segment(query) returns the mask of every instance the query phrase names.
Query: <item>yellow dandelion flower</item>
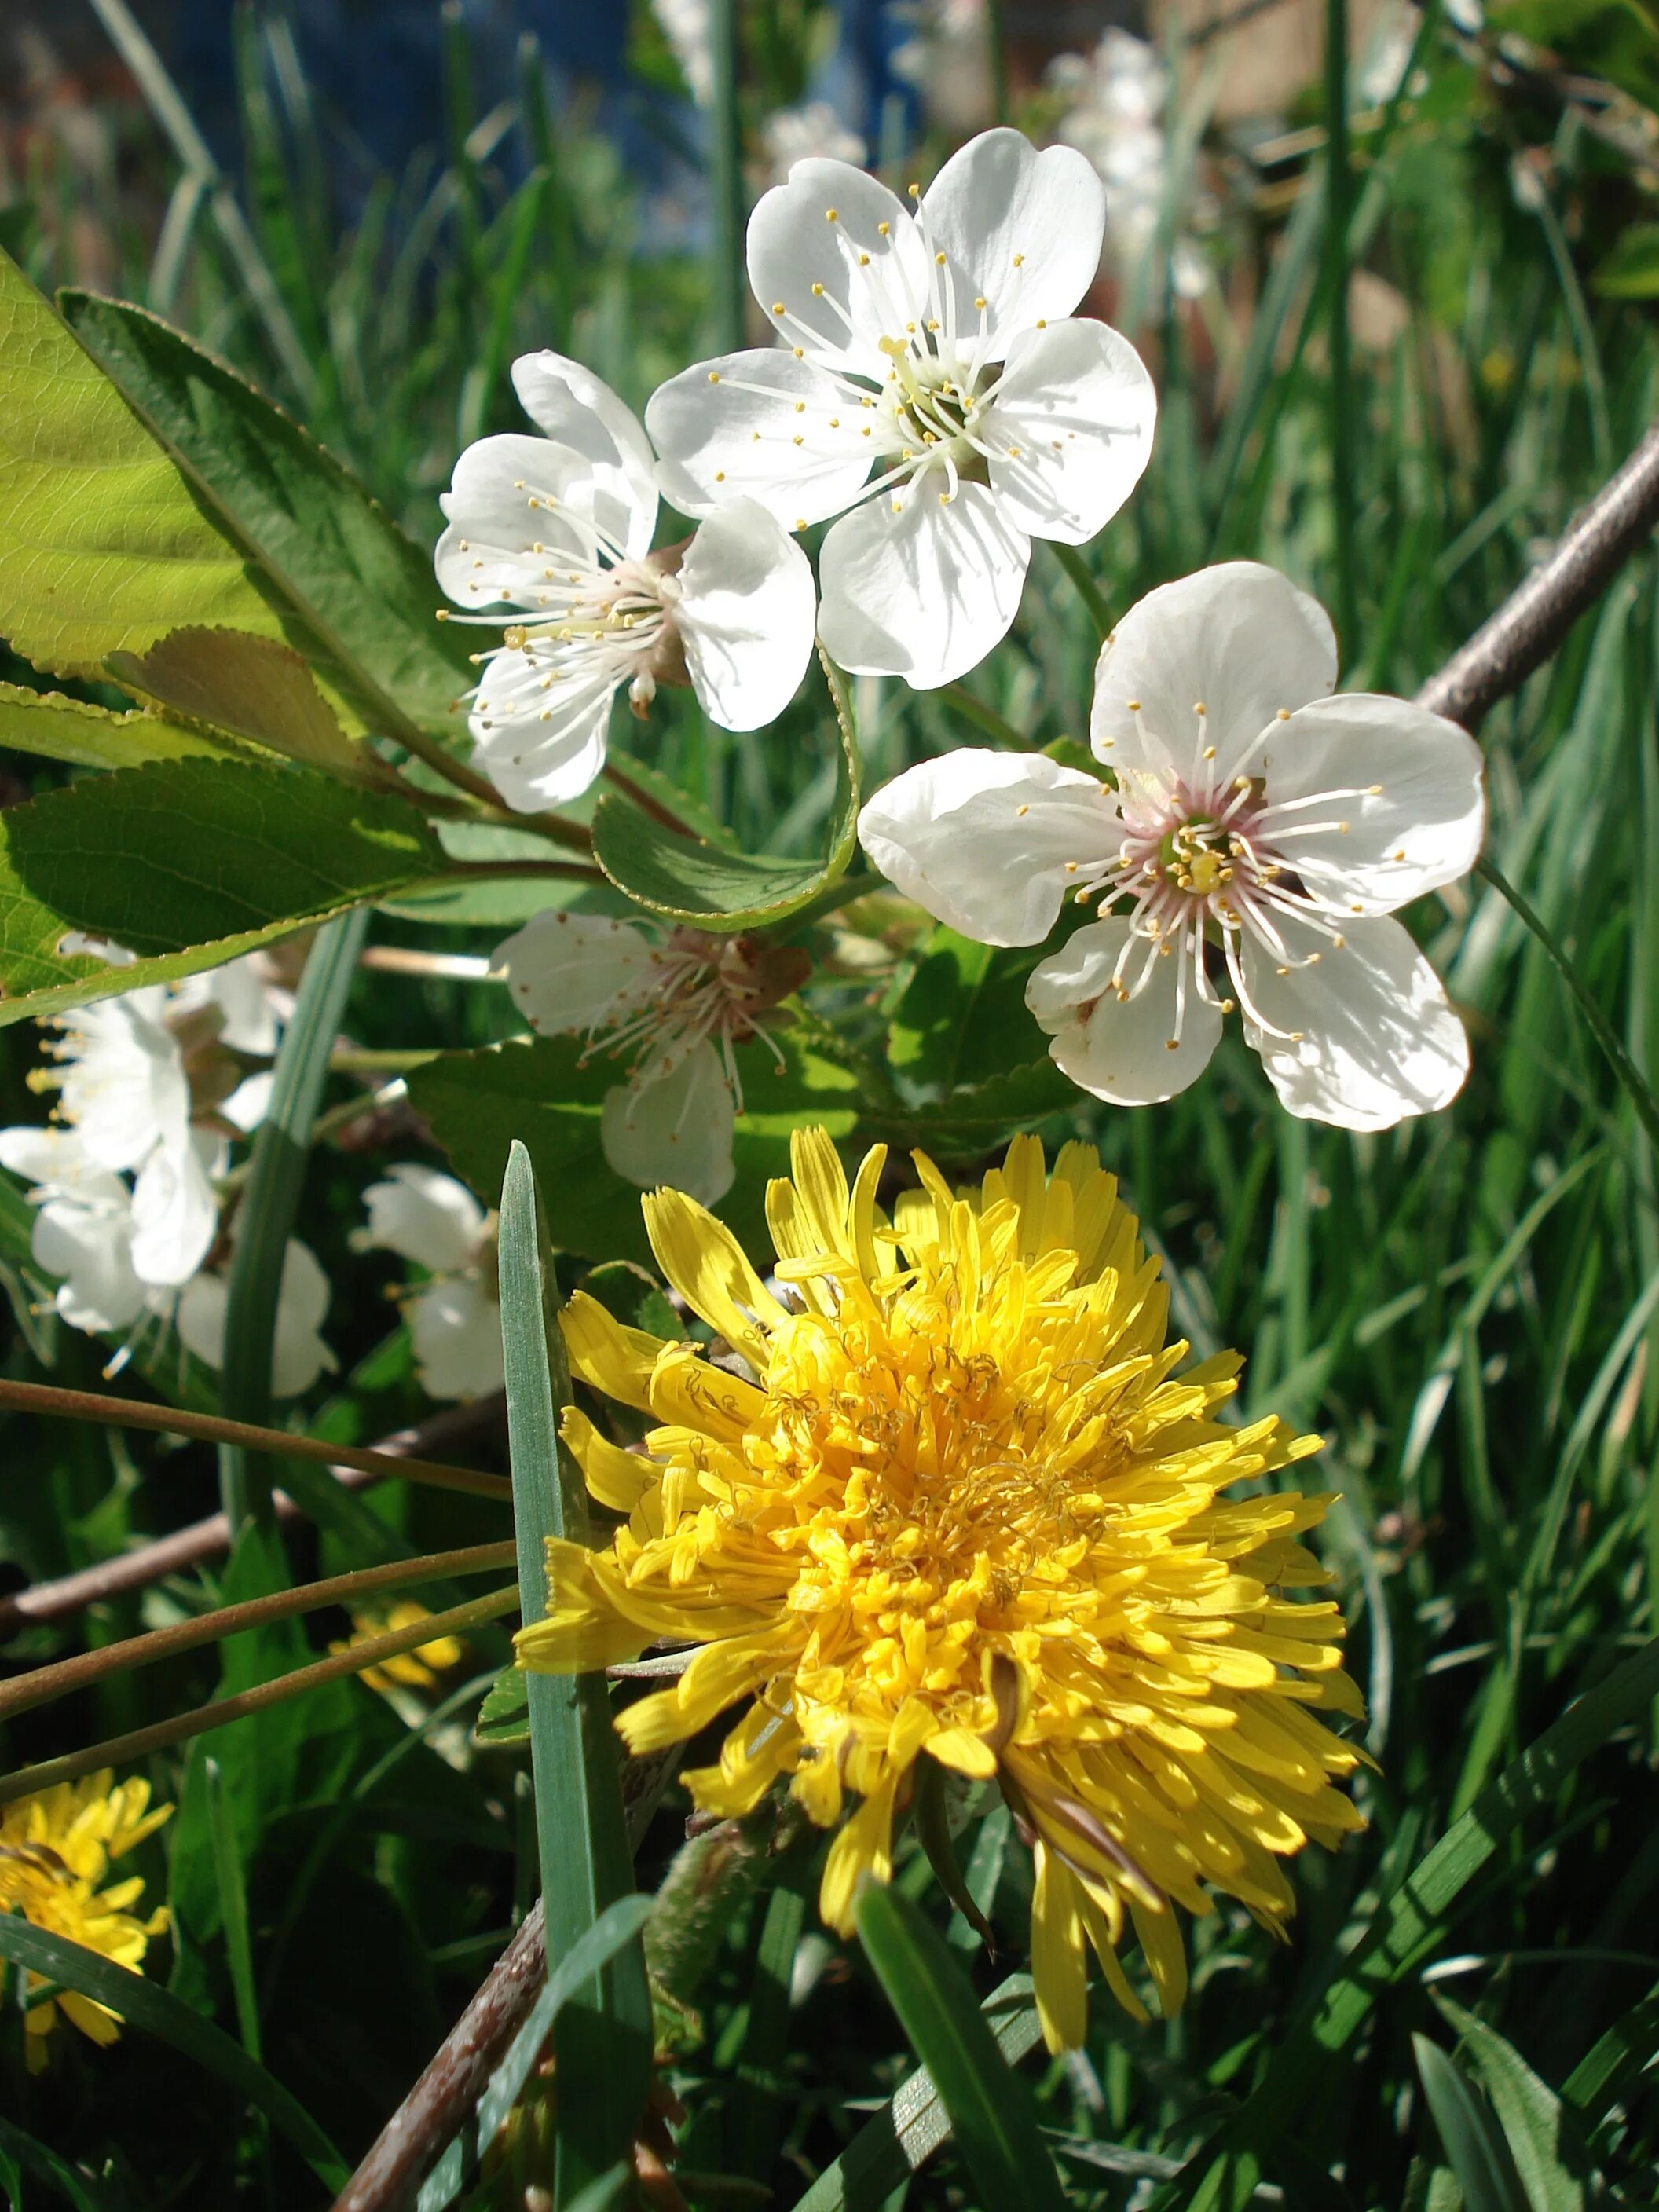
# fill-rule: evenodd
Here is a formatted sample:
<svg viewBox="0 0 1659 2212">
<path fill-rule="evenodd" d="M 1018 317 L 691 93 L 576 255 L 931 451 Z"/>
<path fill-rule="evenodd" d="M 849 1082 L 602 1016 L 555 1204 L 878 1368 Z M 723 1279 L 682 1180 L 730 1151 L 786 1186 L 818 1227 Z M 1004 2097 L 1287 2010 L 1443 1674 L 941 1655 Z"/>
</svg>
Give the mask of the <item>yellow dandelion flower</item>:
<svg viewBox="0 0 1659 2212">
<path fill-rule="evenodd" d="M 141 1779 L 114 1786 L 112 1773 L 106 1770 L 72 1784 L 63 1784 L 0 1809 L 0 1911 L 21 1913 L 29 1923 L 137 1972 L 142 1968 L 150 1938 L 167 1929 L 169 1917 L 164 1906 L 142 1920 L 131 1911 L 143 1896 L 143 1877 L 135 1876 L 103 1887 L 112 1865 L 171 1816 L 170 1804 L 151 1808 L 149 1784 Z M 75 2027 L 100 2045 L 112 2044 L 118 2036 L 118 2014 L 76 1993 L 61 1989 L 28 2005 L 26 2014 L 28 2068 L 36 2072 L 46 2063 L 46 2042 L 60 2011 Z M 44 1987 L 44 1977 L 28 1973 L 28 1990 Z"/>
<path fill-rule="evenodd" d="M 1318 1449 L 1272 1417 L 1239 1428 L 1212 1418 L 1237 1385 L 1233 1353 L 1176 1372 L 1188 1347 L 1166 1342 L 1167 1290 L 1092 1147 L 1067 1144 L 1048 1175 L 1040 1143 L 1020 1137 L 977 1190 L 954 1192 L 927 1158 L 889 1221 L 875 1205 L 884 1150 L 866 1156 L 851 1191 L 827 1135 L 810 1130 L 792 1139 L 793 1176 L 768 1190 L 781 1301 L 761 1282 L 727 1230 L 684 1194 L 663 1189 L 643 1200 L 648 1235 L 666 1277 L 749 1367 L 749 1381 L 685 1344 L 658 1342 L 578 1292 L 563 1319 L 574 1369 L 599 1390 L 656 1417 L 644 1457 L 619 1449 L 573 1408 L 562 1426 L 598 1500 L 629 1517 L 606 1551 L 550 1543 L 550 1617 L 519 1634 L 521 1667 L 568 1674 L 629 1659 L 659 1638 L 702 1645 L 673 1686 L 629 1706 L 617 1724 L 635 1754 L 691 1736 L 739 1698 L 753 1699 L 713 1765 L 684 1776 L 699 1808 L 722 1816 L 750 1811 L 781 1775 L 815 1823 L 839 1826 L 822 1881 L 823 1916 L 846 1934 L 860 1877 L 889 1878 L 894 1826 L 924 1754 L 958 1775 L 999 1784 L 1034 1852 L 1033 1978 L 1050 2048 L 1082 2039 L 1089 1948 L 1121 2004 L 1144 2017 L 1117 1956 L 1132 1929 L 1166 2015 L 1182 2002 L 1187 1966 L 1174 1905 L 1200 1915 L 1230 1894 L 1277 1935 L 1295 1908 L 1280 1860 L 1364 1824 L 1336 1787 L 1363 1757 L 1316 1717 L 1363 1711 L 1340 1663 L 1339 1608 L 1291 1595 L 1328 1579 L 1297 1540 L 1330 1501 L 1285 1491 L 1220 1495 Z"/>
<path fill-rule="evenodd" d="M 362 1670 L 361 1680 L 383 1694 L 395 1686 L 422 1690 L 434 1686 L 439 1676 L 453 1668 L 462 1657 L 463 1645 L 454 1636 L 445 1635 Z M 349 1640 L 332 1644 L 330 1650 L 337 1653 L 385 1634 L 413 1626 L 428 1616 L 429 1609 L 416 1601 L 405 1598 L 386 1607 L 352 1613 L 354 1633 Z"/>
</svg>

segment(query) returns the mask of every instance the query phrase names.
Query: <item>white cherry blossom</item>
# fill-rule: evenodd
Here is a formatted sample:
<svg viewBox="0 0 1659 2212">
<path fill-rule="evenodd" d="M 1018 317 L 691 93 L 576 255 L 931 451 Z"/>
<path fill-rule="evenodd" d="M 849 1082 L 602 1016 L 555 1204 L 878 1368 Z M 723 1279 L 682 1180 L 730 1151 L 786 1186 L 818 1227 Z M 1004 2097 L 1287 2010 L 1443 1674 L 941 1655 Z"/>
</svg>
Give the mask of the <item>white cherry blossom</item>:
<svg viewBox="0 0 1659 2212">
<path fill-rule="evenodd" d="M 681 927 L 658 944 L 632 924 L 602 917 L 544 909 L 498 948 L 495 958 L 524 1018 L 539 1032 L 585 1037 L 594 1051 L 629 1063 L 625 1079 L 606 1093 L 600 1134 L 606 1158 L 617 1174 L 646 1188 L 665 1182 L 710 1206 L 726 1194 L 735 1176 L 732 1143 L 744 1093 L 733 1047 L 757 1035 L 768 1042 L 762 1018 L 804 980 L 809 964 L 804 954 L 742 936 L 717 936 Z"/>
<path fill-rule="evenodd" d="M 484 1396 L 503 1386 L 504 1366 L 495 1256 L 495 1220 L 458 1180 L 420 1164 L 403 1163 L 391 1168 L 387 1180 L 373 1184 L 364 1193 L 368 1223 L 354 1240 L 361 1247 L 389 1249 L 426 1270 L 430 1279 L 403 1295 L 402 1302 L 424 1389 L 434 1398 L 462 1401 Z"/>
<path fill-rule="evenodd" d="M 612 702 L 622 689 L 641 715 L 661 683 L 689 683 L 709 717 L 723 727 L 747 731 L 773 721 L 794 695 L 812 650 L 815 597 L 810 564 L 776 521 L 752 501 L 735 503 L 679 545 L 653 550 L 659 503 L 653 452 L 637 421 L 608 386 L 575 362 L 546 351 L 514 363 L 514 390 L 542 434 L 486 437 L 461 453 L 441 505 L 448 523 L 434 554 L 439 585 L 465 616 L 504 629 L 502 645 L 477 657 L 485 667 L 469 712 L 477 764 L 514 808 L 532 811 L 577 797 L 601 772 Z"/>
<path fill-rule="evenodd" d="M 795 162 L 808 158 L 834 159 L 861 167 L 868 153 L 865 140 L 845 125 L 835 106 L 827 100 L 819 100 L 773 112 L 763 122 L 762 135 L 771 183 L 785 183 Z"/>
<path fill-rule="evenodd" d="M 1170 150 L 1164 124 L 1170 73 L 1155 47 L 1115 25 L 1108 28 L 1091 54 L 1062 53 L 1048 64 L 1046 83 L 1068 101 L 1054 135 L 1087 156 L 1107 189 L 1103 266 L 1122 281 L 1133 282 L 1156 241 L 1172 186 Z M 1184 193 L 1170 256 L 1173 287 L 1179 296 L 1195 299 L 1211 281 L 1206 263 L 1190 234 L 1188 218 L 1198 211 Z"/>
<path fill-rule="evenodd" d="M 1092 538 L 1126 501 L 1147 462 L 1156 404 L 1149 375 L 1129 342 L 1103 324 L 1071 315 L 1093 279 L 1102 246 L 1104 194 L 1092 167 L 1071 148 L 1036 151 L 1018 132 L 1000 128 L 971 140 L 908 206 L 870 175 L 837 161 L 805 160 L 756 206 L 747 233 L 750 282 L 781 343 L 704 362 L 660 386 L 646 409 L 665 492 L 685 513 L 704 515 L 751 499 L 793 530 L 839 515 L 821 551 L 819 634 L 830 656 L 854 672 L 899 674 L 918 689 L 951 682 L 986 656 L 1012 623 L 1035 537 L 1078 545 Z"/>
<path fill-rule="evenodd" d="M 45 1273 L 59 1279 L 52 1304 L 64 1322 L 89 1334 L 127 1331 L 167 1295 L 142 1283 L 132 1263 L 132 1201 L 131 1188 L 122 1176 L 92 1163 L 73 1129 L 20 1126 L 0 1131 L 0 1164 L 34 1186 L 30 1195 L 35 1209 L 31 1240 L 32 1257 Z"/>
<path fill-rule="evenodd" d="M 328 1277 L 309 1248 L 295 1237 L 287 1243 L 278 1294 L 272 1346 L 271 1389 L 276 1398 L 297 1396 L 310 1389 L 324 1371 L 333 1372 L 337 1364 L 320 1333 L 331 1296 Z M 198 1273 L 185 1287 L 179 1300 L 175 1320 L 179 1337 L 191 1352 L 216 1370 L 222 1365 L 228 1297 L 228 1276 L 217 1271 Z"/>
<path fill-rule="evenodd" d="M 1041 943 L 1070 897 L 1103 910 L 1036 967 L 1026 994 L 1056 1062 L 1080 1087 L 1115 1104 L 1151 1103 L 1187 1087 L 1206 1064 L 1233 1007 L 1289 1112 L 1358 1130 L 1381 1128 L 1448 1103 L 1468 1073 L 1468 1041 L 1437 977 L 1393 910 L 1470 871 L 1485 826 L 1480 754 L 1465 731 L 1404 701 L 1369 695 L 1335 695 L 1336 641 L 1322 608 L 1273 570 L 1231 562 L 1156 590 L 1123 618 L 1099 655 L 1091 720 L 1092 747 L 1117 787 L 1043 757 L 961 750 L 909 769 L 867 803 L 860 826 L 866 849 L 898 888 L 963 934 L 998 945 Z"/>
</svg>

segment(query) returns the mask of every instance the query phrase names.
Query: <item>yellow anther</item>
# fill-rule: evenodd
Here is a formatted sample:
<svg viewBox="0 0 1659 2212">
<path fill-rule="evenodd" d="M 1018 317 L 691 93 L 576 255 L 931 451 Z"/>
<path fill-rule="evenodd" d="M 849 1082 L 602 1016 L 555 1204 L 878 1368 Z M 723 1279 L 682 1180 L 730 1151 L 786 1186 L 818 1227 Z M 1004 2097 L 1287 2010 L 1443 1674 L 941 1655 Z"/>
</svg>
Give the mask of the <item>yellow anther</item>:
<svg viewBox="0 0 1659 2212">
<path fill-rule="evenodd" d="M 1022 266 L 1025 257 L 1022 252 L 1016 252 L 1012 257 L 1012 265 L 1016 268 Z"/>
<path fill-rule="evenodd" d="M 1193 711 L 1200 717 L 1205 716 L 1206 713 L 1206 708 L 1203 702 L 1198 702 L 1194 703 Z"/>
<path fill-rule="evenodd" d="M 799 413 L 805 411 L 805 403 L 798 401 L 795 404 L 794 410 Z"/>
<path fill-rule="evenodd" d="M 1217 756 L 1217 748 L 1212 744 L 1204 748 L 1201 757 L 1207 761 L 1214 759 Z"/>
<path fill-rule="evenodd" d="M 974 304 L 976 310 L 984 311 L 988 305 L 987 300 L 982 296 L 976 296 Z"/>
<path fill-rule="evenodd" d="M 1291 719 L 1290 711 L 1281 708 L 1276 711 L 1276 719 L 1282 721 Z"/>
<path fill-rule="evenodd" d="M 908 196 L 913 199 L 919 198 L 921 192 L 920 184 L 913 181 L 907 188 Z"/>
<path fill-rule="evenodd" d="M 708 374 L 708 380 L 711 385 L 716 385 L 721 380 L 719 372 L 710 370 Z"/>
<path fill-rule="evenodd" d="M 890 224 L 887 222 L 884 221 L 878 225 L 878 234 L 884 237 L 890 235 Z"/>
<path fill-rule="evenodd" d="M 858 266 L 869 266 L 871 257 L 867 252 L 860 252 L 858 257 Z"/>
<path fill-rule="evenodd" d="M 1046 329 L 1048 325 L 1047 319 L 1037 319 L 1035 327 L 1039 330 Z"/>
<path fill-rule="evenodd" d="M 1030 803 L 1022 803 L 1018 806 L 1016 811 L 1018 817 L 1023 817 L 1030 813 Z"/>
<path fill-rule="evenodd" d="M 813 297 L 823 297 L 824 293 L 824 288 L 822 283 L 815 282 L 811 288 Z"/>
<path fill-rule="evenodd" d="M 1126 703 L 1127 711 L 1137 714 L 1141 708 L 1141 702 L 1138 699 L 1130 699 Z"/>
<path fill-rule="evenodd" d="M 722 471 L 715 471 L 714 481 L 722 483 L 726 478 L 726 472 Z"/>
<path fill-rule="evenodd" d="M 936 265 L 944 266 L 946 261 L 946 254 L 942 251 L 938 251 L 935 255 Z"/>
<path fill-rule="evenodd" d="M 834 223 L 838 218 L 838 210 L 832 207 L 825 210 L 825 221 Z"/>
<path fill-rule="evenodd" d="M 792 349 L 793 357 L 799 360 L 804 358 L 804 348 L 798 346 Z"/>
<path fill-rule="evenodd" d="M 516 624 L 507 627 L 503 635 L 503 644 L 510 650 L 524 650 L 527 641 L 527 631 L 524 626 Z"/>
</svg>

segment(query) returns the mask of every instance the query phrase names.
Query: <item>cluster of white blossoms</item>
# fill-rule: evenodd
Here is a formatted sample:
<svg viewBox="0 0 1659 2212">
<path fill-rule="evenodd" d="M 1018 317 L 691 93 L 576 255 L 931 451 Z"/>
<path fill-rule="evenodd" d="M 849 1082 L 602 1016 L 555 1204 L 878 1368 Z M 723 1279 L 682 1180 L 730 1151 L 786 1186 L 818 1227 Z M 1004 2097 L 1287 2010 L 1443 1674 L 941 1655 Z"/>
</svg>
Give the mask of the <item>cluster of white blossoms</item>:
<svg viewBox="0 0 1659 2212">
<path fill-rule="evenodd" d="M 1337 641 L 1322 609 L 1272 568 L 1240 562 L 1212 568 L 1152 592 L 1124 617 L 1100 651 L 1091 720 L 1091 747 L 1112 783 L 1045 757 L 964 749 L 909 769 L 866 805 L 860 824 L 863 846 L 890 879 L 941 921 L 978 942 L 1007 947 L 1042 943 L 1071 900 L 1098 912 L 1033 969 L 1025 995 L 1058 1066 L 1085 1091 L 1117 1105 L 1163 1101 L 1189 1085 L 1206 1064 L 1234 1008 L 1288 1112 L 1358 1130 L 1377 1130 L 1449 1103 L 1468 1073 L 1468 1039 L 1436 976 L 1394 910 L 1468 873 L 1480 848 L 1485 805 L 1479 748 L 1459 726 L 1398 698 L 1336 695 Z"/>
<path fill-rule="evenodd" d="M 223 1238 L 218 1182 L 228 1166 L 232 1140 L 252 1131 L 266 1110 L 270 1074 L 246 1073 L 243 1058 L 269 1058 L 291 1003 L 251 956 L 172 986 L 148 986 L 57 1016 L 48 1084 L 58 1095 L 52 1123 L 0 1129 L 0 1164 L 32 1185 L 33 1261 L 58 1283 L 52 1304 L 65 1323 L 86 1333 L 125 1339 L 113 1364 L 119 1366 L 148 1331 L 174 1325 L 185 1348 L 216 1368 L 222 1360 L 226 1283 L 216 1267 Z M 331 1359 L 318 1332 L 328 1302 L 328 1283 L 313 1255 L 295 1240 L 289 1246 L 277 1316 L 275 1386 L 282 1395 L 306 1389 Z M 95 949 L 121 966 L 132 959 L 124 949 L 100 944 Z"/>
<path fill-rule="evenodd" d="M 467 1401 L 501 1389 L 504 1376 L 496 1256 L 496 1216 L 486 1212 L 469 1190 L 454 1178 L 424 1165 L 404 1162 L 391 1168 L 387 1180 L 372 1184 L 364 1194 L 368 1221 L 354 1240 L 359 1248 L 388 1249 L 424 1270 L 428 1280 L 403 1294 L 401 1301 L 423 1389 L 433 1398 Z"/>
<path fill-rule="evenodd" d="M 1105 185 L 1107 205 L 1103 267 L 1123 282 L 1137 276 L 1158 235 L 1174 185 L 1164 116 L 1170 86 L 1169 68 L 1152 45 L 1115 26 L 1106 31 L 1090 55 L 1067 53 L 1056 57 L 1045 73 L 1045 83 L 1066 105 L 1054 135 L 1087 156 Z M 1178 297 L 1196 298 L 1210 282 L 1207 265 L 1190 232 L 1194 207 L 1184 204 L 1170 210 L 1175 217 L 1170 254 L 1171 283 Z"/>
<path fill-rule="evenodd" d="M 1104 191 L 1090 162 L 1069 147 L 1038 152 L 1018 132 L 998 129 L 976 137 L 907 202 L 843 161 L 807 158 L 757 203 L 748 228 L 748 273 L 776 343 L 699 364 L 658 387 L 641 426 L 609 387 L 577 363 L 546 352 L 514 363 L 516 393 L 542 436 L 493 435 L 468 448 L 457 463 L 434 562 L 441 586 L 468 618 L 502 629 L 469 705 L 477 763 L 511 805 L 527 811 L 575 798 L 602 770 L 611 705 L 619 690 L 643 714 L 662 683 L 689 684 L 713 721 L 741 731 L 774 721 L 796 691 L 817 636 L 842 668 L 936 688 L 966 673 L 1005 636 L 1017 612 L 1034 538 L 1079 545 L 1094 536 L 1126 501 L 1147 463 L 1156 406 L 1151 380 L 1133 346 L 1106 325 L 1071 313 L 1094 278 L 1104 230 Z M 659 490 L 698 526 L 677 545 L 654 549 Z M 835 517 L 819 554 L 818 589 L 794 533 Z"/>
</svg>

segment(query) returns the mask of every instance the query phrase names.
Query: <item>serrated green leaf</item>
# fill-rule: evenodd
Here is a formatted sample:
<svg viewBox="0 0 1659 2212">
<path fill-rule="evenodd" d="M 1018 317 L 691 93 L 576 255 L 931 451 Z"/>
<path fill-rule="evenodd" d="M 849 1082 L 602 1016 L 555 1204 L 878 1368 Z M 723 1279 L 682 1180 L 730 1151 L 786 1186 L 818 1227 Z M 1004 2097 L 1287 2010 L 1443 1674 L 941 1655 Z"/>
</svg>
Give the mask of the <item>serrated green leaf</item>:
<svg viewBox="0 0 1659 2212">
<path fill-rule="evenodd" d="M 440 624 L 429 556 L 408 540 L 356 478 L 287 416 L 225 367 L 145 310 L 72 291 L 62 301 L 73 331 L 215 514 L 251 553 L 270 586 L 301 620 L 308 638 L 291 641 L 345 690 L 372 725 L 394 735 L 411 724 L 434 734 L 455 734 L 454 702 L 472 683 L 465 634 Z M 234 617 L 197 614 L 195 619 L 252 626 Z"/>
<path fill-rule="evenodd" d="M 4 812 L 0 836 L 0 1025 L 201 970 L 345 909 L 441 872 L 442 851 L 424 817 L 404 800 L 355 791 L 319 774 L 182 760 L 84 781 Z M 141 956 L 137 967 L 119 967 L 58 947 L 71 930 L 116 942 Z"/>
<path fill-rule="evenodd" d="M 54 674 L 97 677 L 112 650 L 143 651 L 173 628 L 191 622 L 223 624 L 279 640 L 288 633 L 284 616 L 238 548 L 215 526 L 171 458 L 14 262 L 0 252 L 0 632 L 20 654 Z"/>
<path fill-rule="evenodd" d="M 571 1398 L 551 1261 L 530 1153 L 514 1141 L 501 1194 L 499 1245 L 500 1291 L 514 1519 L 524 1622 L 529 1627 L 546 1614 L 545 1543 L 553 1536 L 583 1544 L 588 1534 L 582 1473 L 558 1441 L 559 1409 Z M 526 1685 L 548 1958 L 556 1961 L 591 1931 L 601 1914 L 634 1888 L 620 1787 L 620 1754 L 603 1678 L 532 1674 Z M 560 2093 L 556 2135 L 556 2201 L 564 2201 L 629 2153 L 649 2089 L 652 2015 L 642 1953 L 634 1942 L 573 1993 L 554 2030 Z"/>
<path fill-rule="evenodd" d="M 0 1916 L 0 1957 L 109 2008 L 131 2028 L 154 2035 L 211 2075 L 247 2103 L 263 2111 L 331 2191 L 343 2187 L 349 2169 L 326 2135 L 288 2090 L 220 2029 L 167 1990 L 97 1953 L 11 1916 Z"/>
<path fill-rule="evenodd" d="M 515 1136 L 529 1148 L 560 1249 L 594 1260 L 623 1258 L 650 1265 L 636 1186 L 616 1175 L 604 1155 L 600 1127 L 604 1101 L 620 1073 L 614 1064 L 588 1058 L 577 1040 L 538 1038 L 438 1056 L 410 1072 L 410 1099 L 430 1123 L 459 1174 L 486 1196 L 497 1187 Z M 756 1254 L 769 1253 L 763 1212 L 764 1181 L 787 1172 L 789 1129 L 818 1121 L 837 1139 L 852 1134 L 859 1118 L 856 1080 L 848 1071 L 806 1049 L 785 1032 L 779 1038 L 785 1065 L 778 1073 L 763 1048 L 746 1048 L 743 1058 L 747 1111 L 736 1121 L 733 1149 L 737 1173 L 732 1189 L 714 1209 Z"/>
<path fill-rule="evenodd" d="M 1413 2046 L 1424 2091 L 1447 2158 L 1462 2191 L 1467 2212 L 1528 2212 L 1527 2200 L 1492 2112 L 1450 2057 L 1419 2033 L 1413 2036 Z"/>
<path fill-rule="evenodd" d="M 836 792 L 825 854 L 819 860 L 799 860 L 774 855 L 745 854 L 709 833 L 691 839 L 668 829 L 621 795 L 608 793 L 595 810 L 592 824 L 594 857 L 611 881 L 633 902 L 665 918 L 723 933 L 777 924 L 843 874 L 855 851 L 861 772 L 851 709 L 839 676 L 825 660 L 839 746 Z"/>
<path fill-rule="evenodd" d="M 473 1735 L 478 1743 L 495 1748 L 518 1747 L 529 1741 L 527 1677 L 514 1666 L 507 1667 L 499 1674 L 484 1698 L 474 1725 Z"/>
<path fill-rule="evenodd" d="M 106 659 L 109 672 L 121 685 L 190 721 L 245 738 L 308 767 L 356 781 L 372 780 L 376 769 L 372 754 L 347 738 L 304 659 L 286 644 L 231 630 L 191 626 L 172 632 L 143 655 L 118 651 Z"/>
<path fill-rule="evenodd" d="M 191 757 L 228 757 L 234 748 L 147 711 L 119 713 L 53 692 L 40 693 L 21 686 L 0 683 L 0 744 L 13 750 L 85 767 L 115 769 Z"/>
<path fill-rule="evenodd" d="M 1460 2052 L 1474 2064 L 1496 2115 L 1531 2212 L 1584 2212 L 1590 2162 L 1560 2099 L 1494 2027 L 1447 1997 L 1437 1995 L 1437 2005 L 1462 2039 Z"/>
<path fill-rule="evenodd" d="M 870 1882 L 860 1896 L 855 1912 L 860 1941 L 916 2054 L 927 2069 L 948 2115 L 955 2144 L 984 2202 L 1003 2212 L 1063 2212 L 1065 2200 L 1059 2177 L 1042 2135 L 1028 2089 L 1013 2073 L 973 2000 L 971 1988 L 945 1943 L 918 1908 L 896 1889 Z"/>
</svg>

